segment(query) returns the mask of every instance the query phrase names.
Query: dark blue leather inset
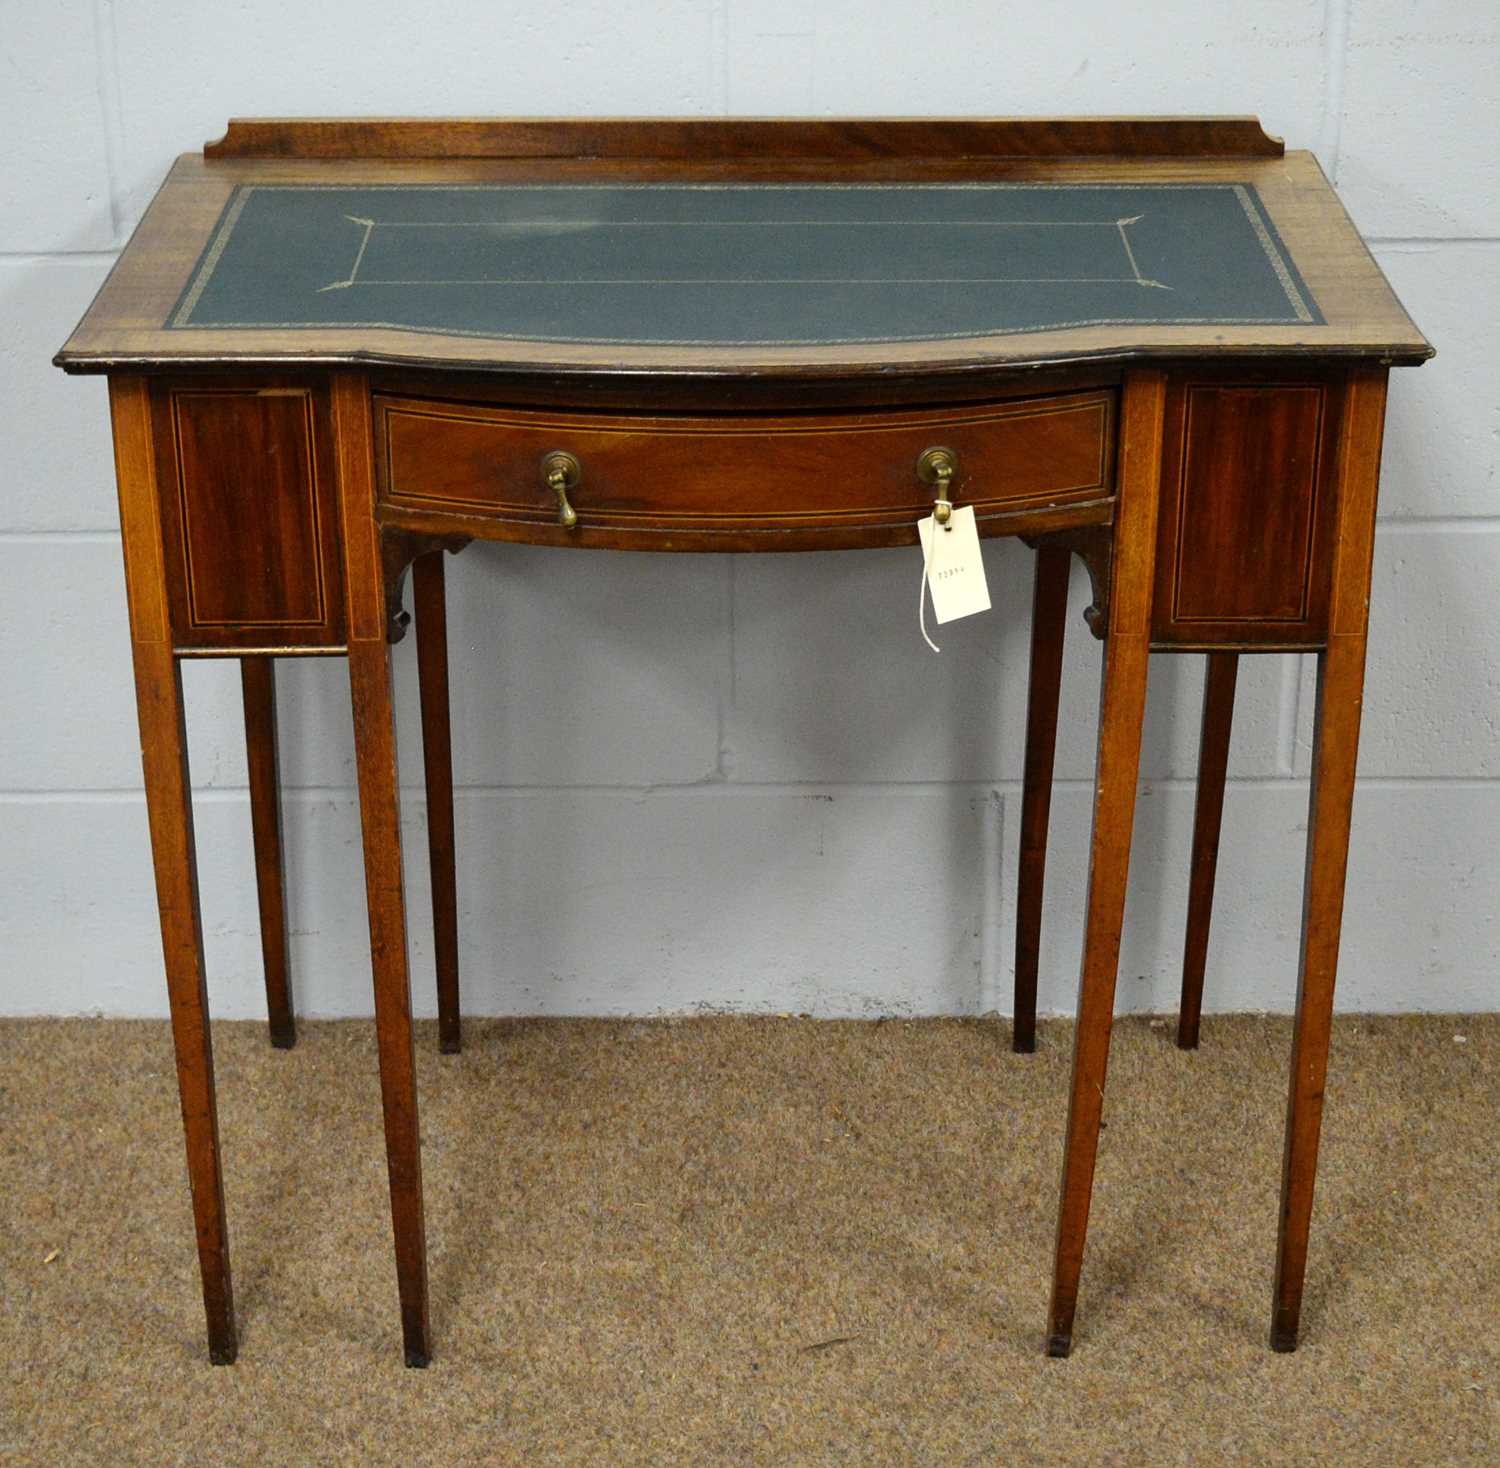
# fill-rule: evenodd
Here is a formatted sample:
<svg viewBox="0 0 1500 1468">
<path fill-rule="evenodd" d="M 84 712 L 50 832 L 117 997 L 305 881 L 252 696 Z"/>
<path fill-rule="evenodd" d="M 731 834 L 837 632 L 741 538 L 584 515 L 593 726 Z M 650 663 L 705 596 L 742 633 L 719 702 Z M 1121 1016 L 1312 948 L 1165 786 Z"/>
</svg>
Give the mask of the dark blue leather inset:
<svg viewBox="0 0 1500 1468">
<path fill-rule="evenodd" d="M 167 325 L 176 328 L 392 328 L 515 340 L 669 345 L 815 345 L 972 337 L 1091 325 L 1221 323 L 1321 324 L 1323 319 L 1250 184 L 874 185 L 371 186 L 243 185 L 235 190 Z"/>
</svg>

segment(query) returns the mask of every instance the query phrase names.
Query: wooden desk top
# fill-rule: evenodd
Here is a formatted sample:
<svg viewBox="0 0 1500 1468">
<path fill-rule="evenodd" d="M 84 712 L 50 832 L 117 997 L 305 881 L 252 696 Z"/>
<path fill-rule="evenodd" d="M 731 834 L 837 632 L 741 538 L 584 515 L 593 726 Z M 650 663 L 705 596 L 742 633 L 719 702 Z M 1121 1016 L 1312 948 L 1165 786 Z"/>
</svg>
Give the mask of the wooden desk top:
<svg viewBox="0 0 1500 1468">
<path fill-rule="evenodd" d="M 1112 122 L 752 122 L 234 123 L 223 142 L 179 159 L 94 304 L 56 361 L 73 372 L 133 367 L 389 363 L 521 373 L 634 372 L 791 377 L 970 371 L 1088 359 L 1287 354 L 1352 355 L 1412 363 L 1432 354 L 1381 275 L 1310 153 L 1286 154 L 1246 119 Z"/>
</svg>

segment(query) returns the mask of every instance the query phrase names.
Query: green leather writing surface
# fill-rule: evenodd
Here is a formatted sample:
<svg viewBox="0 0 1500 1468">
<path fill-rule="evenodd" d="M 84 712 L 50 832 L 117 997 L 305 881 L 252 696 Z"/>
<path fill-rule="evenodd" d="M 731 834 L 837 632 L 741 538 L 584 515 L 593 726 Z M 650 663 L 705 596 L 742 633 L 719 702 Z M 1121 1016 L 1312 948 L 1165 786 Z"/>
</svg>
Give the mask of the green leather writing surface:
<svg viewBox="0 0 1500 1468">
<path fill-rule="evenodd" d="M 812 345 L 969 337 L 1112 324 L 1273 323 L 1320 325 L 1323 318 L 1251 186 L 1242 184 L 684 185 L 391 185 L 360 187 L 307 184 L 236 187 L 166 326 L 179 329 L 381 327 L 514 340 L 671 345 Z"/>
</svg>

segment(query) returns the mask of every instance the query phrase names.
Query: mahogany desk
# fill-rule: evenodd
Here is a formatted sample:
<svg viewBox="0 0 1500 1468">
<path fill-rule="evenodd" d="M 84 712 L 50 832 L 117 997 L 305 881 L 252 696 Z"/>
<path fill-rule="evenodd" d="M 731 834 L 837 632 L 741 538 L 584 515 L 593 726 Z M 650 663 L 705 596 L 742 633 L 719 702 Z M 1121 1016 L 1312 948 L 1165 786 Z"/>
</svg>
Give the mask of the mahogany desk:
<svg viewBox="0 0 1500 1468">
<path fill-rule="evenodd" d="M 384 1114 L 406 1361 L 425 1364 L 430 1340 L 389 646 L 402 633 L 404 572 L 414 577 L 443 1049 L 460 1043 L 442 554 L 476 538 L 581 547 L 750 552 L 912 544 L 933 505 L 973 506 L 982 535 L 1019 535 L 1038 548 L 1017 931 L 1015 1049 L 1033 1048 L 1038 939 L 1068 568 L 1076 552 L 1091 572 L 1103 678 L 1087 910 L 1047 1351 L 1069 1352 L 1100 1123 L 1150 652 L 1207 652 L 1208 672 L 1180 1043 L 1195 1044 L 1236 664 L 1245 652 L 1315 652 L 1319 671 L 1304 910 L 1271 1334 L 1276 1350 L 1295 1347 L 1312 1204 L 1353 792 L 1387 368 L 1430 356 L 1310 155 L 1285 152 L 1249 118 L 1034 121 L 269 121 L 232 123 L 224 139 L 179 160 L 58 364 L 109 376 L 146 788 L 211 1359 L 236 1355 L 180 677 L 183 657 L 240 658 L 272 1042 L 290 1045 L 271 660 L 309 653 L 349 658 Z"/>
</svg>

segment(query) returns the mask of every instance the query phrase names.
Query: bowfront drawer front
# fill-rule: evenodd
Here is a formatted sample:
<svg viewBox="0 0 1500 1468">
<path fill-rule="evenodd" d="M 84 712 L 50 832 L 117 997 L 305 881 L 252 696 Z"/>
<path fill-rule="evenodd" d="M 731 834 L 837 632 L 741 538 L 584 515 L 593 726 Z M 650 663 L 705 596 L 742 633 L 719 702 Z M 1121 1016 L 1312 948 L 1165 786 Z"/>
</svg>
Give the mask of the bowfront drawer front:
<svg viewBox="0 0 1500 1468">
<path fill-rule="evenodd" d="M 659 416 L 545 412 L 377 395 L 375 401 L 377 481 L 382 504 L 403 513 L 488 522 L 476 534 L 547 542 L 681 548 L 721 543 L 727 548 L 899 543 L 915 540 L 915 521 L 931 512 L 939 480 L 918 466 L 930 449 L 946 450 L 953 469 L 948 494 L 954 505 L 973 505 L 985 534 L 1023 533 L 1049 523 L 1074 524 L 1107 519 L 1113 475 L 1115 404 L 1113 391 L 1092 391 L 936 410 L 804 416 Z"/>
</svg>

